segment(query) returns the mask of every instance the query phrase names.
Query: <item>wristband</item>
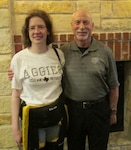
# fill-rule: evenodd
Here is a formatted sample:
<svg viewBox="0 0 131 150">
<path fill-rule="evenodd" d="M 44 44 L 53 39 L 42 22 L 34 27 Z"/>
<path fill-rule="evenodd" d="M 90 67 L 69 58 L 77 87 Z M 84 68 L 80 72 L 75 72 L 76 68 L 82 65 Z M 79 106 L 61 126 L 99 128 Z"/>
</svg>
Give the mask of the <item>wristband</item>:
<svg viewBox="0 0 131 150">
<path fill-rule="evenodd" d="M 117 109 L 111 109 L 111 113 L 114 114 L 118 113 L 117 112 Z"/>
</svg>

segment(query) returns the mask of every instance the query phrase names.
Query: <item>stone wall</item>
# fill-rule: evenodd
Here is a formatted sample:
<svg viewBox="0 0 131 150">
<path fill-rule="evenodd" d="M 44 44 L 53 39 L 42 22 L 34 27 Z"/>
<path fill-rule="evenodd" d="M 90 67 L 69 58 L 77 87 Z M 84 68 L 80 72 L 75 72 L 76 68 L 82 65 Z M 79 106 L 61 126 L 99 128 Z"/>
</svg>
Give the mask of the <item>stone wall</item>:
<svg viewBox="0 0 131 150">
<path fill-rule="evenodd" d="M 102 0 L 104 1 L 98 0 L 75 0 L 71 1 L 67 0 L 68 1 L 62 0 L 54 0 L 52 1 L 48 0 L 44 1 L 38 0 L 28 0 L 24 1 L 20 0 L 14 0 L 14 30 L 15 34 L 17 34 L 21 33 L 21 26 L 23 23 L 24 18 L 26 13 L 27 13 L 30 8 L 41 8 L 48 12 L 51 16 L 53 20 L 55 33 L 69 33 L 71 32 L 70 25 L 70 21 L 72 12 L 80 8 L 85 8 L 89 10 L 92 14 L 95 22 L 95 31 L 100 31 L 98 32 L 105 31 L 103 32 L 115 31 L 113 32 L 122 31 L 130 31 L 131 29 L 131 1 L 129 0 L 110 0 Z"/>
<path fill-rule="evenodd" d="M 11 19 L 10 5 L 7 0 L 3 0 L 1 1 L 0 2 L 0 41 L 0 148 L 1 150 L 5 150 L 9 148 L 14 146 L 13 140 L 11 134 L 11 130 L 10 126 L 11 122 L 10 111 L 10 94 L 11 96 L 10 82 L 7 75 L 7 70 L 9 67 L 10 61 L 14 50 L 13 45 L 13 41 Z"/>
<path fill-rule="evenodd" d="M 9 67 L 11 58 L 15 51 L 16 50 L 21 50 L 22 46 L 20 41 L 19 43 L 15 42 L 21 38 L 21 30 L 24 20 L 26 14 L 30 8 L 39 8 L 43 9 L 48 12 L 51 16 L 53 21 L 56 42 L 62 42 L 60 41 L 66 42 L 68 36 L 68 40 L 72 40 L 72 33 L 70 27 L 70 21 L 72 12 L 79 8 L 85 8 L 89 10 L 92 14 L 94 18 L 95 24 L 95 32 L 102 36 L 100 37 L 106 36 L 105 39 L 108 40 L 110 34 L 104 34 L 109 33 L 115 35 L 115 33 L 119 33 L 123 35 L 128 35 L 129 41 L 125 43 L 123 51 L 125 55 L 121 55 L 124 57 L 118 57 L 123 59 L 130 60 L 131 42 L 130 43 L 131 35 L 131 1 L 129 0 L 87 0 L 71 0 L 73 1 L 67 0 L 68 1 L 62 0 L 51 0 L 53 1 L 47 0 L 44 1 L 40 0 L 1 0 L 0 3 L 0 45 L 0 150 L 13 150 L 17 149 L 15 143 L 12 138 L 11 133 L 11 127 L 10 104 L 11 94 L 10 81 L 8 80 L 7 71 Z M 130 110 L 129 107 L 131 108 L 130 99 L 131 96 L 130 91 L 130 83 L 131 79 L 129 71 L 127 72 L 128 76 L 128 94 L 126 94 L 128 101 L 127 109 Z M 131 123 L 130 124 L 131 117 L 131 111 L 128 111 L 128 126 L 130 129 Z M 103 35 L 98 33 L 104 33 Z M 127 66 L 130 67 L 130 65 Z"/>
</svg>

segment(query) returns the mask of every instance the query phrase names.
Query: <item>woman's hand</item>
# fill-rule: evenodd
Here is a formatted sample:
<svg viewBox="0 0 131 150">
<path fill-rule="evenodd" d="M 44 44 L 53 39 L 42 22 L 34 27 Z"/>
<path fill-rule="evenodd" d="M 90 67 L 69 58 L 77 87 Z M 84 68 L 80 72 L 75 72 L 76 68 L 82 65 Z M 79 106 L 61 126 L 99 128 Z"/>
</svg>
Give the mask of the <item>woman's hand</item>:
<svg viewBox="0 0 131 150">
<path fill-rule="evenodd" d="M 22 145 L 22 135 L 20 130 L 13 130 L 13 137 L 18 146 L 21 147 Z"/>
</svg>

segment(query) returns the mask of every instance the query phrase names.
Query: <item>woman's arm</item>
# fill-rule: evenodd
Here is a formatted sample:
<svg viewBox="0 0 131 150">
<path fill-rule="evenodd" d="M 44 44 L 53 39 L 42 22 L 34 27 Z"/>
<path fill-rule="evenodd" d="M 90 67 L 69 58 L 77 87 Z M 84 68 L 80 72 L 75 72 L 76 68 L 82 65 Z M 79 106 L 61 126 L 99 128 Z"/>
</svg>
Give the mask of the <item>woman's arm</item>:
<svg viewBox="0 0 131 150">
<path fill-rule="evenodd" d="M 12 92 L 11 107 L 12 122 L 12 129 L 13 137 L 16 142 L 18 146 L 22 146 L 22 140 L 21 131 L 19 123 L 19 115 L 20 101 L 21 103 L 20 96 L 21 90 L 19 90 L 13 89 Z"/>
</svg>

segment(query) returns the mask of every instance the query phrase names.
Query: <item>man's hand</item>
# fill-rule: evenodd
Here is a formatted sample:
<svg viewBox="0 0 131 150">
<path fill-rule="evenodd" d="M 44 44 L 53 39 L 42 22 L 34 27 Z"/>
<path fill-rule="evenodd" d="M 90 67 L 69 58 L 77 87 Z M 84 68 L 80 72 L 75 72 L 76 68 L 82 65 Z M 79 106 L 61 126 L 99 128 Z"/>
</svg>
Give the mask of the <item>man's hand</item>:
<svg viewBox="0 0 131 150">
<path fill-rule="evenodd" d="M 10 81 L 11 81 L 14 75 L 14 73 L 12 69 L 10 67 L 8 70 L 8 76 Z"/>
<path fill-rule="evenodd" d="M 110 125 L 116 124 L 117 122 L 117 114 L 115 113 L 111 113 L 110 118 Z"/>
</svg>

